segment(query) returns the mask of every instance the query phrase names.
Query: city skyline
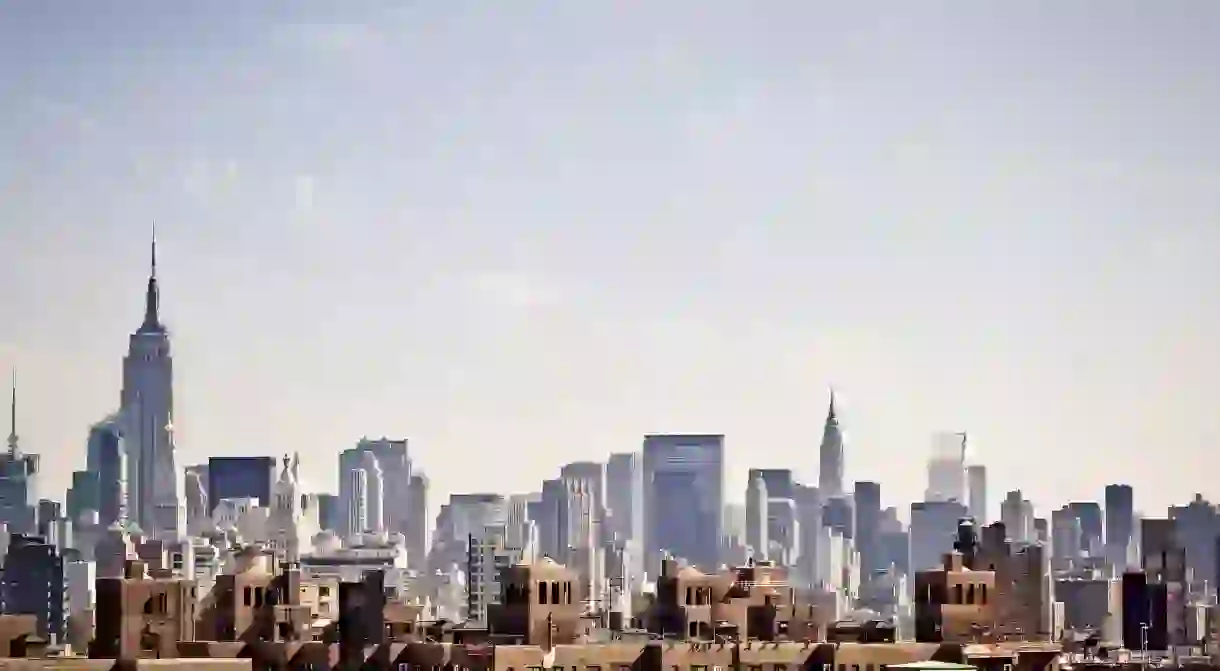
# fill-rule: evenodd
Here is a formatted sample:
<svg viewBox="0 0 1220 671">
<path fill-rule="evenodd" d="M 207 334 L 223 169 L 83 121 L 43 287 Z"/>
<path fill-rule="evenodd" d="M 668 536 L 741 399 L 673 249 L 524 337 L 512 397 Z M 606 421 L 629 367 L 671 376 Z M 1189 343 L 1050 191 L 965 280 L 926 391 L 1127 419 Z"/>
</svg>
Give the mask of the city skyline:
<svg viewBox="0 0 1220 671">
<path fill-rule="evenodd" d="M 827 388 L 833 384 L 845 439 L 845 482 L 880 481 L 886 506 L 922 499 L 924 463 L 935 431 L 967 429 L 987 469 L 992 518 L 1005 491 L 1020 488 L 1044 514 L 1070 499 L 1099 500 L 1106 483 L 1132 483 L 1137 507 L 1152 515 L 1198 491 L 1220 499 L 1208 478 L 1220 424 L 1207 399 L 1220 368 L 1217 275 L 1206 249 L 1217 249 L 1218 138 L 1208 120 L 1220 112 L 1220 78 L 1204 40 L 1220 9 L 1203 7 L 1195 17 L 1091 15 L 1080 7 L 1040 19 L 1035 9 L 1005 8 L 1002 20 L 973 9 L 941 20 L 904 8 L 886 24 L 789 5 L 767 17 L 743 17 L 718 7 L 696 16 L 590 6 L 570 14 L 511 16 L 418 9 L 397 13 L 370 2 L 341 19 L 308 4 L 237 21 L 209 8 L 190 9 L 194 24 L 148 30 L 174 18 L 161 10 L 117 23 L 96 8 L 81 11 L 99 32 L 49 36 L 55 17 L 16 7 L 0 10 L 0 76 L 15 62 L 30 70 L 4 93 L 15 103 L 0 110 L 0 139 L 15 150 L 0 157 L 0 282 L 7 290 L 0 322 L 0 365 L 19 368 L 21 449 L 43 456 L 44 491 L 57 497 L 84 459 L 89 427 L 115 410 L 124 339 L 137 324 L 149 219 L 160 222 L 165 319 L 175 338 L 174 420 L 179 467 L 215 455 L 302 453 L 306 478 L 335 492 L 334 459 L 363 435 L 407 436 L 439 503 L 449 491 L 529 491 L 559 464 L 638 449 L 648 432 L 725 434 L 726 493 L 740 503 L 748 467 L 791 467 L 802 481 L 815 482 Z M 513 27 L 566 37 L 544 44 L 516 44 Z M 463 78 L 385 64 L 432 61 Z M 1144 35 L 1161 47 L 1130 54 L 1123 47 Z M 519 469 L 502 469 L 497 454 L 523 454 Z M 108 56 L 107 39 L 129 41 L 131 51 Z M 744 20 L 766 40 L 729 30 Z M 590 76 L 605 85 L 596 96 L 581 87 Z"/>
</svg>

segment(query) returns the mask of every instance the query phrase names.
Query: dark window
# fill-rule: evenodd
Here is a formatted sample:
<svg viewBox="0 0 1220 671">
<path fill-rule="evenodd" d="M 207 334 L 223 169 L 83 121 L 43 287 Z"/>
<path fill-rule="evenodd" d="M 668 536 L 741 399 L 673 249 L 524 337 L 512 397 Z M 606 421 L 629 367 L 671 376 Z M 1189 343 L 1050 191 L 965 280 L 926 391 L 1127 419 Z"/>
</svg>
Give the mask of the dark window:
<svg viewBox="0 0 1220 671">
<path fill-rule="evenodd" d="M 249 585 L 244 588 L 244 606 L 252 606 L 252 589 Z"/>
<path fill-rule="evenodd" d="M 987 605 L 987 584 L 981 584 L 980 586 L 979 601 L 980 605 Z"/>
<path fill-rule="evenodd" d="M 542 605 L 547 605 L 548 585 L 544 580 L 543 582 L 539 582 L 539 599 L 538 603 Z"/>
<path fill-rule="evenodd" d="M 953 597 L 952 604 L 960 604 L 964 603 L 963 598 L 963 586 L 960 583 L 953 585 L 952 589 Z"/>
<path fill-rule="evenodd" d="M 551 604 L 558 605 L 562 604 L 560 597 L 560 585 L 559 581 L 555 581 L 551 583 Z"/>
</svg>

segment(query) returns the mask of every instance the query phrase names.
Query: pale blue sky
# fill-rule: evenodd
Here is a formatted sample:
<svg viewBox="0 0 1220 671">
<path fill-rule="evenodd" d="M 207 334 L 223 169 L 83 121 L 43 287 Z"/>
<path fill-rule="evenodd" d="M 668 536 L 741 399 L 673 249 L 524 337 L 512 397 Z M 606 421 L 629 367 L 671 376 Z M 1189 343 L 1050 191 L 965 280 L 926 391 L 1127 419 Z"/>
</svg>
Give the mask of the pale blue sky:
<svg viewBox="0 0 1220 671">
<path fill-rule="evenodd" d="M 813 481 L 828 384 L 841 390 L 849 479 L 880 478 L 887 504 L 919 498 L 933 431 L 969 429 L 991 474 L 993 516 L 1005 489 L 1020 486 L 1043 508 L 1070 498 L 1097 498 L 1108 481 L 1133 482 L 1138 506 L 1151 513 L 1198 490 L 1217 499 L 1220 370 L 1220 3 L 1205 1 L 860 2 L 601 1 L 213 2 L 6 1 L 0 10 L 0 364 L 19 366 L 23 445 L 46 456 L 55 496 L 83 463 L 87 425 L 116 408 L 126 335 L 140 323 L 150 220 L 158 221 L 164 312 L 175 337 L 178 447 L 184 464 L 217 454 L 301 452 L 308 476 L 334 488 L 335 454 L 362 434 L 407 436 L 438 491 L 531 490 L 562 463 L 637 448 L 646 431 L 726 432 L 731 492 L 740 499 L 748 466 L 790 466 Z"/>
</svg>

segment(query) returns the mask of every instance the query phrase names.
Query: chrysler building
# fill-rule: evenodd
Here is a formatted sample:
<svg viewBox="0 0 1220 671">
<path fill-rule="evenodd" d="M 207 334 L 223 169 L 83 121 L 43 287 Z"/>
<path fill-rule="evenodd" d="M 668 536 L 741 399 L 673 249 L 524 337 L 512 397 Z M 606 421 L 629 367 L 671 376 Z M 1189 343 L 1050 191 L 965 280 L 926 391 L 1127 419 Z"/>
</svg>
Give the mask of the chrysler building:
<svg viewBox="0 0 1220 671">
<path fill-rule="evenodd" d="M 151 268 L 146 290 L 144 321 L 130 337 L 128 354 L 124 360 L 121 404 L 123 436 L 127 451 L 128 503 L 130 517 L 146 535 L 160 539 L 179 538 L 184 530 L 183 477 L 176 464 L 172 419 L 173 404 L 172 365 L 169 333 L 159 318 L 159 291 L 156 274 L 156 242 L 154 233 L 151 249 Z"/>
</svg>

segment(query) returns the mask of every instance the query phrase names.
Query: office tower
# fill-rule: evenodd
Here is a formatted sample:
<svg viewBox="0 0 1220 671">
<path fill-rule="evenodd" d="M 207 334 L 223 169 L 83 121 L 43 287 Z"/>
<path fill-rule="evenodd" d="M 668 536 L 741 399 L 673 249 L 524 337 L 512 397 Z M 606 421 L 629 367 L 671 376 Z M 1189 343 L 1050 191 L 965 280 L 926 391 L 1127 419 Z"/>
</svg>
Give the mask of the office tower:
<svg viewBox="0 0 1220 671">
<path fill-rule="evenodd" d="M 560 478 L 569 484 L 569 491 L 578 491 L 582 497 L 582 506 L 588 509 L 586 513 L 596 544 L 604 531 L 599 528 L 604 522 L 606 514 L 606 465 L 595 462 L 576 462 L 561 466 Z"/>
<path fill-rule="evenodd" d="M 385 531 L 384 497 L 385 485 L 384 475 L 376 455 L 368 450 L 362 453 L 362 460 L 361 469 L 366 473 L 367 526 L 359 530 L 374 533 L 381 533 Z"/>
<path fill-rule="evenodd" d="M 885 570 L 889 566 L 882 562 L 878 547 L 882 514 L 881 501 L 881 486 L 878 482 L 859 481 L 855 483 L 853 498 L 855 519 L 855 543 L 860 556 L 860 569 L 862 583 L 868 583 L 875 572 Z"/>
<path fill-rule="evenodd" d="M 98 511 L 100 504 L 100 482 L 97 472 L 85 471 L 73 471 L 71 485 L 66 493 L 65 505 L 67 518 L 74 523 L 78 522 L 86 511 Z"/>
<path fill-rule="evenodd" d="M 975 522 L 978 529 L 988 525 L 987 504 L 986 466 L 979 464 L 974 464 L 967 467 L 966 475 L 967 487 L 968 512 Z"/>
<path fill-rule="evenodd" d="M 210 511 L 209 500 L 203 475 L 197 467 L 188 467 L 184 475 L 184 501 L 187 532 L 189 536 L 199 536 L 205 531 L 210 520 Z"/>
<path fill-rule="evenodd" d="M 430 522 L 427 502 L 429 482 L 425 474 L 421 472 L 412 473 L 408 490 L 407 528 L 404 534 L 407 540 L 408 562 L 411 569 L 423 572 L 427 566 L 427 553 L 430 546 L 429 541 Z"/>
<path fill-rule="evenodd" d="M 849 497 L 839 497 L 825 500 L 822 512 L 822 526 L 834 530 L 844 538 L 850 540 L 855 539 L 855 522 L 854 501 Z"/>
<path fill-rule="evenodd" d="M 36 507 L 38 499 L 38 478 L 40 470 L 40 456 L 21 451 L 17 427 L 17 393 L 14 373 L 13 379 L 10 414 L 10 431 L 7 441 L 7 451 L 0 455 L 0 523 L 6 524 L 8 533 L 32 533 L 36 527 Z"/>
<path fill-rule="evenodd" d="M 1203 497 L 1201 493 L 1196 493 L 1193 499 L 1187 505 L 1169 507 L 1169 516 L 1173 523 L 1177 541 L 1185 552 L 1186 566 L 1191 576 L 1190 587 L 1194 590 L 1200 592 L 1209 587 L 1214 589 L 1215 585 L 1210 585 L 1211 576 L 1215 576 L 1218 564 L 1215 552 L 1215 538 L 1220 535 L 1220 518 L 1216 506 Z"/>
<path fill-rule="evenodd" d="M 1158 619 L 1164 623 L 1169 645 L 1187 645 L 1187 608 L 1190 597 L 1188 558 L 1189 551 L 1180 535 L 1177 520 L 1144 518 L 1140 522 L 1141 552 L 1140 564 L 1148 582 L 1153 611 L 1160 609 L 1165 615 L 1159 618 L 1157 611 L 1152 614 L 1150 624 L 1156 627 Z M 1159 643 L 1149 643 L 1149 650 L 1163 650 L 1168 648 Z M 1199 580 L 1207 580 L 1206 575 Z"/>
<path fill-rule="evenodd" d="M 586 587 L 583 591 L 587 598 L 599 600 L 604 596 L 604 574 L 599 526 L 604 512 L 604 465 L 592 462 L 578 462 L 561 468 L 560 479 L 564 484 L 566 493 L 567 517 L 567 550 L 561 562 L 577 572 L 585 583 Z"/>
<path fill-rule="evenodd" d="M 760 476 L 766 486 L 768 497 L 772 499 L 791 499 L 795 497 L 796 483 L 792 469 L 749 469 L 748 481 Z"/>
<path fill-rule="evenodd" d="M 65 614 L 63 609 L 64 601 L 64 570 L 62 558 L 56 547 L 40 536 L 17 534 L 10 538 L 3 572 L 0 576 L 0 614 L 32 614 L 36 617 L 38 634 L 53 643 L 64 634 Z"/>
<path fill-rule="evenodd" d="M 91 428 L 89 440 L 89 456 L 95 460 L 96 469 L 90 466 L 89 471 L 97 473 L 98 481 L 98 503 L 99 523 L 103 529 L 114 525 L 127 526 L 129 517 L 128 474 L 128 451 L 121 436 L 121 427 L 116 418 L 111 417 Z"/>
<path fill-rule="evenodd" d="M 360 533 L 367 529 L 369 524 L 368 509 L 368 475 L 366 470 L 357 468 L 346 473 L 347 485 L 344 489 L 348 492 L 349 500 L 345 507 L 348 515 L 346 528 L 350 530 L 348 535 Z"/>
<path fill-rule="evenodd" d="M 724 499 L 724 435 L 650 435 L 645 437 L 643 448 L 644 472 L 644 507 L 647 519 L 645 549 L 649 567 L 658 565 L 661 553 L 666 552 L 711 570 L 718 566 Z"/>
<path fill-rule="evenodd" d="M 1135 522 L 1133 488 L 1129 485 L 1121 484 L 1111 484 L 1106 486 L 1104 495 L 1105 549 L 1107 563 L 1117 575 L 1128 568 L 1128 547 L 1132 544 L 1135 527 Z"/>
<path fill-rule="evenodd" d="M 796 484 L 794 488 L 794 499 L 800 526 L 802 530 L 800 551 L 795 578 L 799 585 L 810 587 L 817 582 L 818 541 L 821 537 L 822 521 L 822 498 L 817 487 Z"/>
<path fill-rule="evenodd" d="M 334 531 L 339 528 L 338 511 L 338 498 L 336 495 L 327 493 L 318 493 L 319 525 L 324 530 Z"/>
<path fill-rule="evenodd" d="M 54 525 L 62 516 L 62 507 L 59 502 L 49 499 L 39 499 L 37 506 L 36 514 L 37 524 L 36 522 L 37 535 L 41 536 L 53 544 L 55 543 L 51 537 L 54 533 Z"/>
<path fill-rule="evenodd" d="M 221 499 L 253 498 L 258 499 L 260 506 L 270 507 L 272 503 L 272 493 L 277 476 L 277 459 L 270 456 L 236 456 L 232 457 L 212 457 L 208 460 L 205 485 L 209 515 Z"/>
<path fill-rule="evenodd" d="M 823 435 L 819 452 L 819 476 L 818 487 L 823 497 L 830 498 L 844 495 L 844 447 L 842 435 L 836 413 L 834 393 L 831 389 L 827 416 L 824 423 Z"/>
<path fill-rule="evenodd" d="M 1034 539 L 1032 506 L 1029 501 L 1024 499 L 1020 490 L 1015 490 L 1007 493 L 1005 498 L 1000 507 L 1001 520 L 1005 527 L 1009 540 L 1016 542 L 1030 542 Z"/>
<path fill-rule="evenodd" d="M 412 464 L 409 457 L 407 440 L 384 438 L 372 439 L 365 437 L 360 439 L 355 447 L 341 453 L 339 459 L 339 501 L 343 520 L 351 520 L 348 510 L 353 499 L 348 486 L 351 481 L 346 474 L 363 466 L 363 452 L 371 452 L 375 455 L 383 476 L 384 490 L 382 494 L 384 527 L 391 532 L 406 533 L 411 513 L 408 506 L 410 495 L 409 490 L 412 472 Z M 358 530 L 341 529 L 341 535 L 346 535 Z"/>
<path fill-rule="evenodd" d="M 567 532 L 568 528 L 567 517 L 567 490 L 561 479 L 543 480 L 540 500 L 533 517 L 538 530 L 540 552 L 553 559 L 562 558 L 568 546 Z"/>
<path fill-rule="evenodd" d="M 746 541 L 753 552 L 753 557 L 757 560 L 767 560 L 769 548 L 768 531 L 769 514 L 768 505 L 768 492 L 766 484 L 761 474 L 757 470 L 752 470 L 746 493 Z"/>
<path fill-rule="evenodd" d="M 1080 531 L 1080 552 L 1084 558 L 1103 557 L 1103 547 L 1104 525 L 1102 506 L 1095 501 L 1084 501 L 1082 502 L 1070 502 L 1066 506 L 1079 521 Z"/>
<path fill-rule="evenodd" d="M 931 502 L 955 501 L 964 505 L 968 502 L 966 495 L 965 459 L 967 446 L 967 436 L 964 432 L 954 433 L 941 432 L 933 437 L 932 453 L 927 464 L 928 483 L 925 500 Z"/>
<path fill-rule="evenodd" d="M 1052 570 L 1059 572 L 1069 571 L 1078 566 L 1081 558 L 1082 536 L 1080 520 L 1070 507 L 1066 506 L 1052 512 L 1050 523 L 1051 529 Z"/>
<path fill-rule="evenodd" d="M 606 467 L 607 495 L 607 505 L 609 509 L 609 517 L 608 524 L 610 533 L 619 539 L 643 542 L 643 484 L 642 457 L 638 452 L 611 454 Z"/>
<path fill-rule="evenodd" d="M 909 531 L 910 558 L 909 569 L 912 573 L 935 569 L 943 565 L 943 555 L 953 550 L 953 546 L 961 519 L 966 516 L 965 506 L 956 501 L 928 501 L 912 503 Z"/>
<path fill-rule="evenodd" d="M 182 500 L 183 476 L 176 464 L 172 421 L 173 405 L 173 368 L 169 333 L 160 320 L 156 259 L 156 239 L 152 243 L 151 266 L 146 291 L 144 321 L 130 337 L 128 354 L 123 363 L 123 387 L 121 397 L 122 433 L 128 454 L 128 498 L 131 517 L 145 533 L 158 538 L 178 538 L 184 530 L 185 513 Z"/>
</svg>

